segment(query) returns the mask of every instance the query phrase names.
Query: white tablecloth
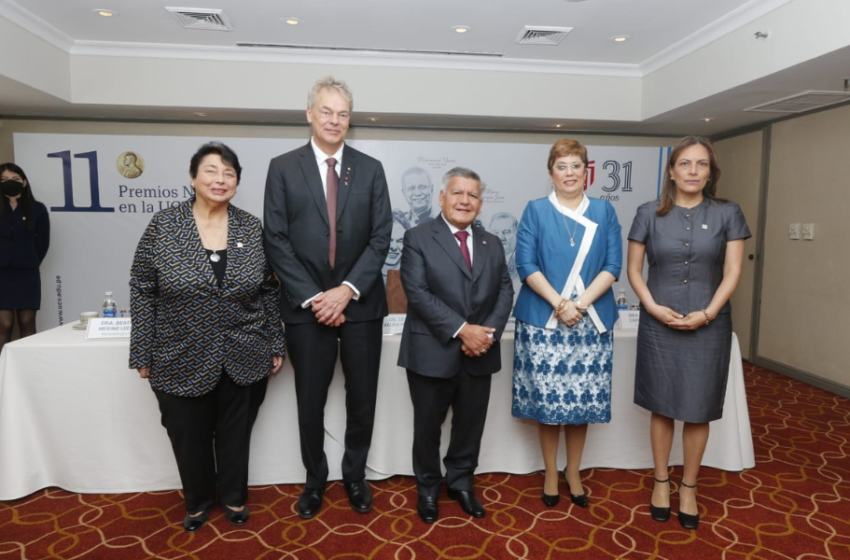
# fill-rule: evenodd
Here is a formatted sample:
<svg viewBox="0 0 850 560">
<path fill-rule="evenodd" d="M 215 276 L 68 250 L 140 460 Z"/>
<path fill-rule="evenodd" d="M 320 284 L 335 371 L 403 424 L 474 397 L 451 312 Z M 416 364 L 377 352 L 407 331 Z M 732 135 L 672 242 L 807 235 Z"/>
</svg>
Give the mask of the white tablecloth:
<svg viewBox="0 0 850 560">
<path fill-rule="evenodd" d="M 114 493 L 173 489 L 181 486 L 167 435 L 161 425 L 157 402 L 146 380 L 128 368 L 128 340 L 85 340 L 84 333 L 66 325 L 6 345 L 0 358 L 0 500 L 20 498 L 44 487 L 55 486 L 80 493 Z M 581 468 L 598 467 L 639 469 L 652 467 L 649 433 L 649 413 L 632 403 L 637 333 L 616 331 L 611 424 L 590 426 Z M 304 483 L 305 472 L 300 459 L 293 374 L 288 360 L 280 374 L 271 381 L 253 433 L 249 484 Z M 400 336 L 384 336 L 374 439 L 368 461 L 367 478 L 378 479 L 397 474 L 411 475 L 412 409 L 404 370 L 396 366 Z M 489 410 L 477 472 L 529 473 L 543 468 L 536 423 L 511 418 L 511 377 L 513 358 L 512 334 L 507 332 L 502 347 L 503 370 L 494 376 Z M 735 337 L 723 418 L 713 423 L 703 465 L 734 471 L 755 466 L 739 345 Z M 343 450 L 345 414 L 342 372 L 336 372 L 326 408 L 326 444 L 331 479 L 341 479 L 340 464 Z M 680 428 L 678 424 L 670 464 L 682 464 Z M 448 446 L 449 421 L 444 425 L 443 450 Z M 567 463 L 562 443 L 560 465 Z"/>
</svg>

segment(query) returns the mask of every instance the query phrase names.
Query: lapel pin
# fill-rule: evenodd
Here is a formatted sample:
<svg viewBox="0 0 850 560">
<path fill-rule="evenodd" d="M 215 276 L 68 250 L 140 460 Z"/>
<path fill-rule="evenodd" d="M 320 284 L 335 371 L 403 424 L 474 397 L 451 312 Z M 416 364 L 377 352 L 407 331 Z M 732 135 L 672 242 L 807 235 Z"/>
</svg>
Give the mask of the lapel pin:
<svg viewBox="0 0 850 560">
<path fill-rule="evenodd" d="M 486 239 L 485 241 L 484 239 L 482 242 L 483 245 L 486 245 L 487 243 Z"/>
<path fill-rule="evenodd" d="M 709 227 L 705 224 L 702 224 L 702 229 L 703 229 L 707 230 L 708 228 Z"/>
</svg>

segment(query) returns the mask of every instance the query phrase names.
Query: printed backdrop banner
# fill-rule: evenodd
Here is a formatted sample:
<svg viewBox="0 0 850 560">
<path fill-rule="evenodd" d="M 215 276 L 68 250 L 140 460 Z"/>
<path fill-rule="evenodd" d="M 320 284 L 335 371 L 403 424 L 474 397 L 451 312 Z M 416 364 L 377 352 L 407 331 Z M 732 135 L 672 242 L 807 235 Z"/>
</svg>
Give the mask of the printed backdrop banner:
<svg viewBox="0 0 850 560">
<path fill-rule="evenodd" d="M 42 305 L 37 324 L 40 330 L 75 321 L 83 311 L 98 311 L 106 291 L 113 291 L 120 308 L 129 308 L 129 271 L 137 242 L 154 213 L 191 197 L 189 161 L 193 153 L 210 138 L 16 133 L 14 137 L 16 160 L 29 177 L 35 197 L 47 206 L 51 221 L 51 247 L 41 267 Z M 519 282 L 513 264 L 516 224 L 529 200 L 547 196 L 552 189 L 546 167 L 549 144 L 512 144 L 358 140 L 350 145 L 382 161 L 386 172 L 394 216 L 393 239 L 384 272 L 399 267 L 402 232 L 419 221 L 439 214 L 438 195 L 443 174 L 457 165 L 475 170 L 487 185 L 480 220 L 484 227 L 502 238 L 518 292 Z M 609 199 L 616 209 L 623 229 L 624 249 L 623 271 L 615 289 L 626 288 L 631 303 L 637 301 L 628 285 L 625 270 L 626 237 L 638 205 L 657 197 L 668 148 L 588 146 L 589 160 L 587 195 Z M 270 158 L 303 145 L 307 139 L 222 138 L 238 155 L 244 171 L 233 204 L 261 218 L 265 178 Z"/>
</svg>

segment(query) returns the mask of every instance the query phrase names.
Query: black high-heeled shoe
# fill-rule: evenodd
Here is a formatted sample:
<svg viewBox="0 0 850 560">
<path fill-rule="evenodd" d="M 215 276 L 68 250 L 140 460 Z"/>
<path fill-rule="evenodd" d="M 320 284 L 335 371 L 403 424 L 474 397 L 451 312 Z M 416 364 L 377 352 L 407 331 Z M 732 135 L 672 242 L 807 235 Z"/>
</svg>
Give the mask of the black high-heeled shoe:
<svg viewBox="0 0 850 560">
<path fill-rule="evenodd" d="M 541 499 L 545 506 L 549 508 L 555 507 L 560 501 L 560 495 L 558 491 L 553 495 L 546 494 L 545 489 L 545 481 L 544 483 L 544 489 L 541 496 Z M 556 478 L 556 484 L 557 482 L 557 476 Z"/>
<path fill-rule="evenodd" d="M 650 500 L 650 510 L 651 516 L 654 521 L 660 522 L 664 522 L 668 521 L 670 515 L 671 509 L 669 506 L 665 507 L 660 507 L 653 505 Z M 654 482 L 661 484 L 667 483 L 669 486 L 669 477 L 663 480 L 658 479 L 653 476 Z"/>
<path fill-rule="evenodd" d="M 691 530 L 696 530 L 698 527 L 700 518 L 699 513 L 695 514 L 689 514 L 682 512 L 680 507 L 678 514 L 679 522 L 684 529 Z M 682 481 L 680 485 L 692 489 L 696 489 L 697 485 L 690 485 Z"/>
<path fill-rule="evenodd" d="M 572 494 L 567 476 L 567 470 L 565 467 L 564 473 L 565 479 L 567 482 L 568 490 L 570 494 L 570 498 L 572 503 L 579 507 L 583 508 L 587 508 L 589 504 L 589 499 L 586 493 L 582 493 L 581 495 L 576 495 Z"/>
<path fill-rule="evenodd" d="M 541 496 L 541 499 L 544 504 L 545 505 L 550 508 L 557 506 L 560 500 L 560 495 L 558 494 L 553 495 L 549 495 L 543 492 Z"/>
</svg>

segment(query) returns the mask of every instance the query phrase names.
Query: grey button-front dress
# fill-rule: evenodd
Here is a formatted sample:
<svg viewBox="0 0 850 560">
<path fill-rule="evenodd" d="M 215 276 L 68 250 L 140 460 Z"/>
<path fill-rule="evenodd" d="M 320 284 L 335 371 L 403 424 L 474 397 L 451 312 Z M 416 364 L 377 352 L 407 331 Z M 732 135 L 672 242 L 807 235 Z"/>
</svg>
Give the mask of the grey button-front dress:
<svg viewBox="0 0 850 560">
<path fill-rule="evenodd" d="M 727 241 L 752 237 L 739 206 L 733 202 L 717 202 L 706 199 L 691 209 L 676 206 L 665 216 L 657 216 L 658 200 L 639 206 L 628 239 L 645 244 L 648 267 L 647 285 L 655 302 L 684 315 L 707 308 L 722 279 Z M 641 308 L 638 335 L 634 403 L 663 416 L 694 423 L 710 422 L 722 417 L 730 359 L 732 330 L 731 319 L 731 305 L 727 302 L 712 323 L 693 331 L 681 331 L 669 328 Z"/>
</svg>

